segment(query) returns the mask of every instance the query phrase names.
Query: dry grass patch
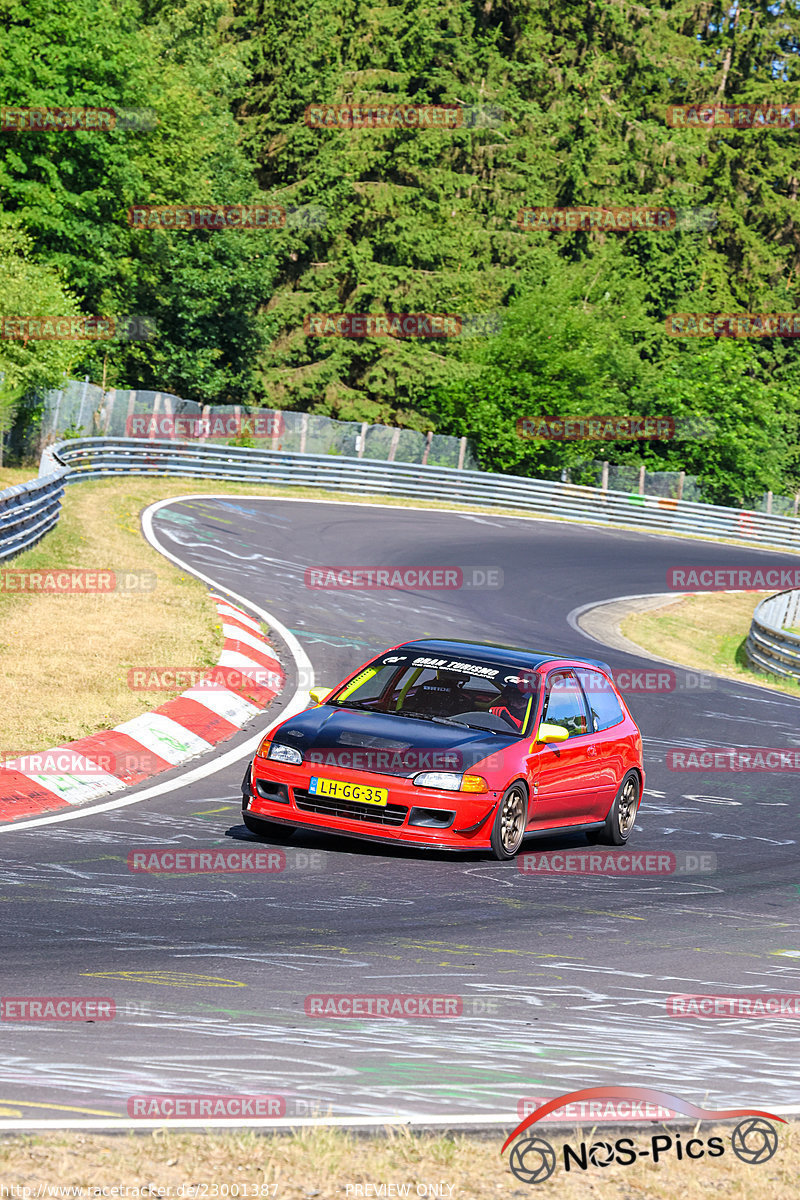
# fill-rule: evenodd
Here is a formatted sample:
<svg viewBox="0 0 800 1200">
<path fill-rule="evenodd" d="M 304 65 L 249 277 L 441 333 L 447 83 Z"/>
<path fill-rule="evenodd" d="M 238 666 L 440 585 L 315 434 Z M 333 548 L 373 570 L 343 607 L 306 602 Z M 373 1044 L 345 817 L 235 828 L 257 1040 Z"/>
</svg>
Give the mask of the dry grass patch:
<svg viewBox="0 0 800 1200">
<path fill-rule="evenodd" d="M 119 1198 L 177 1196 L 178 1185 L 198 1185 L 194 1191 L 184 1186 L 183 1197 L 237 1196 L 272 1196 L 289 1200 L 358 1200 L 366 1196 L 398 1196 L 397 1190 L 376 1192 L 380 1185 L 409 1185 L 409 1200 L 485 1200 L 489 1197 L 555 1197 L 582 1200 L 588 1195 L 605 1200 L 703 1200 L 725 1196 L 754 1200 L 795 1200 L 800 1169 L 800 1139 L 797 1125 L 779 1127 L 779 1149 L 764 1165 L 745 1165 L 730 1152 L 730 1128 L 718 1130 L 727 1149 L 722 1157 L 690 1161 L 669 1157 L 659 1162 L 564 1172 L 559 1152 L 564 1139 L 545 1130 L 543 1134 L 557 1149 L 559 1165 L 550 1180 L 532 1188 L 510 1174 L 507 1155 L 499 1156 L 504 1135 L 476 1136 L 414 1134 L 402 1129 L 367 1138 L 329 1129 L 305 1130 L 288 1136 L 262 1135 L 252 1131 L 193 1133 L 159 1131 L 152 1134 L 115 1136 L 66 1133 L 14 1136 L 0 1142 L 0 1176 L 6 1185 L 80 1187 L 84 1197 L 103 1195 L 98 1189 L 123 1186 Z M 620 1134 L 587 1129 L 568 1135 L 569 1144 L 613 1139 Z M 654 1128 L 626 1131 L 643 1147 Z M 703 1126 L 698 1135 L 705 1140 L 715 1131 Z"/>
<path fill-rule="evenodd" d="M 621 622 L 620 630 L 624 636 L 652 653 L 699 670 L 708 670 L 735 680 L 780 690 L 800 699 L 800 684 L 750 670 L 744 656 L 744 647 L 754 610 L 760 601 L 773 593 L 769 592 L 747 592 L 743 593 L 710 593 L 679 598 L 641 613 L 631 614 Z"/>
<path fill-rule="evenodd" d="M 203 584 L 172 566 L 145 542 L 139 527 L 139 511 L 154 497 L 150 482 L 134 480 L 121 485 L 112 481 L 78 485 L 67 490 L 59 526 L 38 545 L 13 560 L 10 570 L 72 567 L 130 572 L 155 571 L 158 584 L 152 592 L 91 594 L 0 593 L 0 686 L 4 695 L 3 753 L 38 750 L 109 728 L 161 704 L 176 693 L 131 691 L 126 680 L 130 666 L 210 666 L 216 662 L 222 645 L 221 625 Z M 162 482 L 155 489 L 169 495 Z"/>
<path fill-rule="evenodd" d="M 12 486 L 32 481 L 37 477 L 38 471 L 36 467 L 0 467 L 0 491 L 6 490 Z"/>
</svg>

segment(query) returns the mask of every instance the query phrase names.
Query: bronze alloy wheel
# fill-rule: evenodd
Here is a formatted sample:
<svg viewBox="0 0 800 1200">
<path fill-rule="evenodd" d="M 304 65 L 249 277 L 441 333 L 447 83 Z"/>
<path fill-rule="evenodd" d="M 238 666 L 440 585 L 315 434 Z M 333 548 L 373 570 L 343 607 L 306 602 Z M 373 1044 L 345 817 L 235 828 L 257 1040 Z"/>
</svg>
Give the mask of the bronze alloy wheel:
<svg viewBox="0 0 800 1200">
<path fill-rule="evenodd" d="M 522 842 L 527 819 L 527 791 L 522 783 L 517 782 L 511 785 L 506 791 L 500 801 L 491 834 L 491 847 L 497 859 L 508 859 L 514 857 Z"/>
<path fill-rule="evenodd" d="M 633 830 L 638 809 L 640 794 L 640 778 L 636 770 L 630 770 L 624 777 L 602 827 L 588 832 L 586 836 L 589 842 L 621 846 L 625 844 Z"/>
<path fill-rule="evenodd" d="M 620 831 L 623 838 L 627 840 L 633 828 L 637 811 L 639 795 L 638 782 L 636 776 L 630 774 L 626 778 L 618 798 L 618 819 Z"/>
</svg>

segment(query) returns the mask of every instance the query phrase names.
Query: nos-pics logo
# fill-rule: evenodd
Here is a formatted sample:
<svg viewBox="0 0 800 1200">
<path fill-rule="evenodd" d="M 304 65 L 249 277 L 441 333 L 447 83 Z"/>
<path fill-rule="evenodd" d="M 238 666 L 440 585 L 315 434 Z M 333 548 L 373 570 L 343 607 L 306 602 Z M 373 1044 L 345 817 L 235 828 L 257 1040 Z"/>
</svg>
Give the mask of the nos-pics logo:
<svg viewBox="0 0 800 1200">
<path fill-rule="evenodd" d="M 737 1158 L 749 1165 L 766 1163 L 775 1154 L 778 1144 L 777 1132 L 771 1121 L 785 1123 L 784 1118 L 758 1110 L 708 1110 L 700 1108 L 681 1098 L 656 1089 L 627 1086 L 606 1086 L 579 1090 L 554 1098 L 532 1112 L 514 1129 L 501 1148 L 501 1154 L 514 1142 L 509 1159 L 510 1169 L 517 1179 L 528 1184 L 542 1183 L 555 1173 L 559 1156 L 549 1141 L 529 1131 L 533 1125 L 558 1109 L 590 1100 L 605 1099 L 646 1102 L 703 1121 L 742 1118 L 730 1134 L 730 1149 Z M 600 1140 L 575 1146 L 564 1144 L 562 1148 L 563 1167 L 566 1172 L 615 1165 L 629 1166 L 640 1159 L 649 1159 L 656 1163 L 669 1156 L 694 1160 L 720 1157 L 728 1151 L 722 1136 L 692 1137 L 683 1142 L 680 1134 L 652 1134 L 640 1147 L 631 1137 L 621 1137 L 612 1141 Z"/>
</svg>

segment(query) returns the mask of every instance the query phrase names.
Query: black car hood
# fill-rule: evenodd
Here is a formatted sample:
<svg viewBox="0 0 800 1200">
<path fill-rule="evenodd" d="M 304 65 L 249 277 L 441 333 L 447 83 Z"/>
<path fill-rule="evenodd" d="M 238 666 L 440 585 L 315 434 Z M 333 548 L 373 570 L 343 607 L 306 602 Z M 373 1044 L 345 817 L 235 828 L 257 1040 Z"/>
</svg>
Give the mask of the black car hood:
<svg viewBox="0 0 800 1200">
<path fill-rule="evenodd" d="M 302 752 L 306 761 L 315 762 L 321 766 L 357 769 L 398 776 L 410 777 L 424 770 L 468 772 L 476 763 L 500 751 L 518 739 L 520 735 L 488 732 L 421 719 L 320 705 L 293 717 L 275 731 L 275 741 L 293 747 Z"/>
</svg>

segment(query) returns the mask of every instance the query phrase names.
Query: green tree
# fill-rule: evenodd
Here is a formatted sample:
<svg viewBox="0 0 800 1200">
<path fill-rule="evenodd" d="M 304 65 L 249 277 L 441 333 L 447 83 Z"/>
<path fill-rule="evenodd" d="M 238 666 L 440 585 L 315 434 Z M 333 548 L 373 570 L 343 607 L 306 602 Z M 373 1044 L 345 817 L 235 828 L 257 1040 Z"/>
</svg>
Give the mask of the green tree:
<svg viewBox="0 0 800 1200">
<path fill-rule="evenodd" d="M 3 323 L 4 336 L 0 338 L 0 434 L 9 429 L 18 406 L 24 401 L 24 411 L 30 420 L 34 419 L 37 409 L 37 394 L 56 386 L 76 369 L 84 350 L 78 342 L 66 340 L 19 339 L 6 330 L 5 318 L 36 316 L 68 316 L 80 313 L 77 301 L 62 284 L 55 268 L 34 260 L 30 240 L 23 231 L 6 222 L 0 224 L 0 319 Z"/>
<path fill-rule="evenodd" d="M 262 340 L 257 310 L 271 295 L 273 262 L 271 234 L 263 231 L 155 231 L 130 228 L 126 214 L 132 205 L 238 203 L 252 200 L 258 192 L 230 110 L 231 94 L 247 79 L 241 51 L 219 29 L 232 14 L 228 0 L 197 0 L 152 12 L 149 24 L 135 0 L 5 0 L 0 12 L 4 54 L 0 60 L 0 90 L 7 105 L 102 106 L 146 117 L 132 128 L 4 133 L 5 152 L 0 163 L 0 204 L 26 225 L 39 258 L 56 266 L 87 312 L 116 317 L 143 316 L 153 323 L 156 338 L 146 343 L 119 342 L 106 348 L 109 381 L 189 392 L 208 400 L 240 399 L 251 390 L 253 364 Z M 102 372 L 98 353 L 88 348 L 83 363 L 97 379 Z"/>
</svg>

